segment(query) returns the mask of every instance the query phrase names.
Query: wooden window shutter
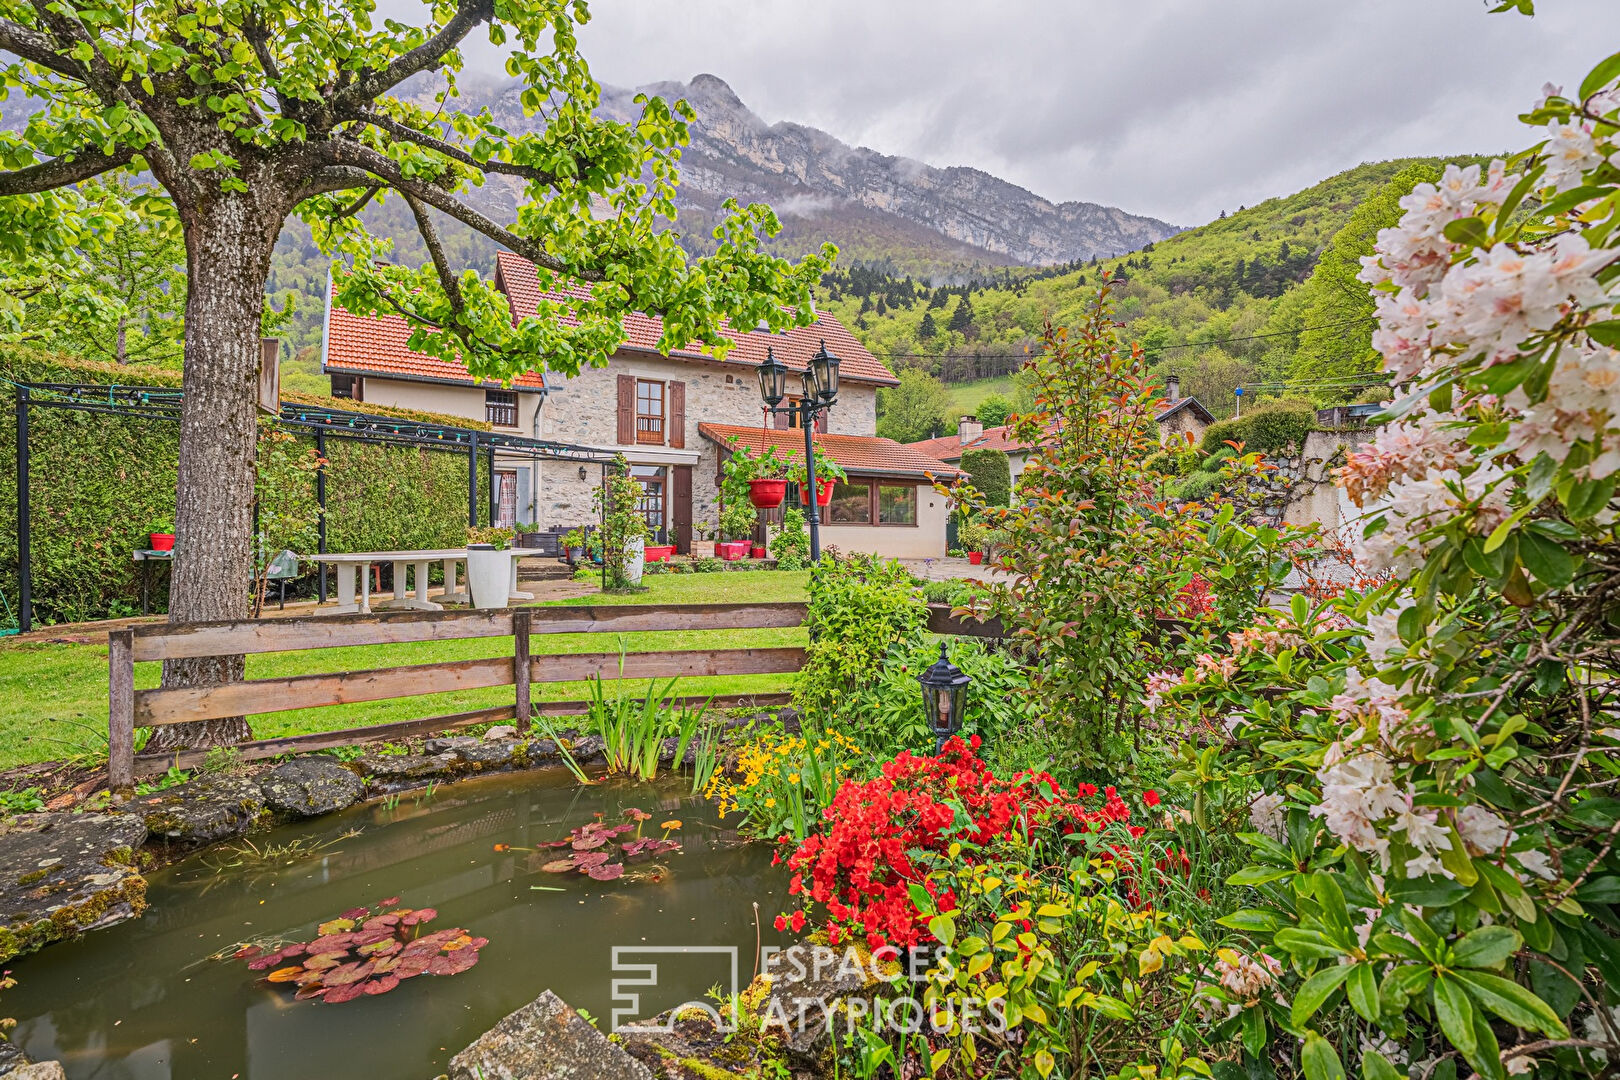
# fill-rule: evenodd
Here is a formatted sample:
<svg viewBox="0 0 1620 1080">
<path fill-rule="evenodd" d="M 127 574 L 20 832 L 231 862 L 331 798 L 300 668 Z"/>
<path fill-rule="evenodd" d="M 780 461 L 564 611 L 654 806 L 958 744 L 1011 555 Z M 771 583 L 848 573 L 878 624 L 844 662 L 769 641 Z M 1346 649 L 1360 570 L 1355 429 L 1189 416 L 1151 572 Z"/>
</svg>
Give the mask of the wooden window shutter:
<svg viewBox="0 0 1620 1080">
<path fill-rule="evenodd" d="M 773 427 L 778 430 L 785 430 L 790 427 L 791 419 L 790 415 L 786 413 L 776 413 L 772 415 Z"/>
<path fill-rule="evenodd" d="M 667 445 L 672 448 L 685 448 L 685 383 L 680 381 L 670 381 L 668 385 L 668 406 Z"/>
<path fill-rule="evenodd" d="M 622 445 L 634 444 L 636 440 L 635 408 L 636 381 L 634 376 L 621 374 L 617 378 L 617 442 Z"/>
</svg>

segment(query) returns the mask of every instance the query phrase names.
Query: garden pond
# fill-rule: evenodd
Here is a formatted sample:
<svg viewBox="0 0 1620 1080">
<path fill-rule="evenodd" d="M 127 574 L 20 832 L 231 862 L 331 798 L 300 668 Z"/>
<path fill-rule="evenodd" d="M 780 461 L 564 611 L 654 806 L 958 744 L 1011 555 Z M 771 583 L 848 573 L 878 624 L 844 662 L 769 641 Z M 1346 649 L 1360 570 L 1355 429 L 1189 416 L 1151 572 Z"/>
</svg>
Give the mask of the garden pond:
<svg viewBox="0 0 1620 1080">
<path fill-rule="evenodd" d="M 743 843 L 679 777 L 650 785 L 607 781 L 583 787 L 558 770 L 504 775 L 401 796 L 250 838 L 259 851 L 294 848 L 277 859 L 243 858 L 240 844 L 209 849 L 149 875 L 149 909 L 143 918 L 48 948 L 12 965 L 18 982 L 0 1008 L 20 1021 L 12 1036 L 34 1060 L 60 1060 L 72 1080 L 291 1080 L 316 1076 L 364 1076 L 387 1080 L 426 1080 L 444 1071 L 451 1055 L 548 987 L 607 1029 L 616 1005 L 644 1017 L 704 995 L 732 977 L 724 946 L 737 948 L 739 989 L 751 977 L 755 943 L 786 944 L 770 925 L 786 901 L 786 875 L 771 868 L 770 845 Z M 331 919 L 385 902 L 438 913 L 422 932 L 458 928 L 484 940 L 475 966 L 449 974 L 427 974 L 339 1003 L 294 998 L 295 985 L 270 983 L 234 954 L 244 942 L 306 942 L 333 931 Z M 679 839 L 682 850 L 636 856 L 618 879 L 601 881 L 579 872 L 557 872 L 557 857 L 573 849 L 549 847 L 582 827 L 636 821 L 635 809 L 652 815 L 636 824 L 643 836 Z M 640 1003 L 612 999 L 614 947 L 628 947 L 623 963 L 658 965 L 657 986 L 639 986 Z M 653 949 L 723 947 L 680 955 Z"/>
</svg>

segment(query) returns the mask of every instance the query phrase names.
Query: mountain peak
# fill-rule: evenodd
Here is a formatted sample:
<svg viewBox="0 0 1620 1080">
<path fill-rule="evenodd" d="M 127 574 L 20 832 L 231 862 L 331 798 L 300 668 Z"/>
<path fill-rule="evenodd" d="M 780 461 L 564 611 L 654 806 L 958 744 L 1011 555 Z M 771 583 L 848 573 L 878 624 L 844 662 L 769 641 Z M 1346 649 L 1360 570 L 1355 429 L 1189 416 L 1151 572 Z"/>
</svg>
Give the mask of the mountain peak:
<svg viewBox="0 0 1620 1080">
<path fill-rule="evenodd" d="M 745 105 L 725 80 L 711 73 L 701 73 L 694 76 L 687 85 L 688 96 L 741 111 L 748 111 Z"/>
</svg>

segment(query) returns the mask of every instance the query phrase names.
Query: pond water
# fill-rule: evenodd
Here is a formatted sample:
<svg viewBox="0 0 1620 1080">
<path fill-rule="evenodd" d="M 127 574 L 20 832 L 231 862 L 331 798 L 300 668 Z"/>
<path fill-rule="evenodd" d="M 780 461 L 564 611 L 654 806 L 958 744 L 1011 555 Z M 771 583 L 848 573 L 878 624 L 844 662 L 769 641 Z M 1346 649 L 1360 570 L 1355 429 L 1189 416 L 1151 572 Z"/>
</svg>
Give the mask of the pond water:
<svg viewBox="0 0 1620 1080">
<path fill-rule="evenodd" d="M 72 1080 L 302 1080 L 318 1076 L 426 1080 L 444 1071 L 451 1056 L 505 1015 L 549 988 L 607 1028 L 615 1006 L 613 947 L 650 950 L 620 954 L 622 963 L 658 964 L 658 984 L 624 991 L 641 997 L 633 1016 L 646 1016 L 703 995 L 732 976 L 724 951 L 660 953 L 658 949 L 736 946 L 742 985 L 753 973 L 757 901 L 762 944 L 786 944 L 769 924 L 786 905 L 786 875 L 770 867 L 770 845 L 741 843 L 678 778 L 651 785 L 608 782 L 586 787 L 559 770 L 461 782 L 424 797 L 406 792 L 393 807 L 376 802 L 253 838 L 255 844 L 326 844 L 319 851 L 287 862 L 220 870 L 228 855 L 219 847 L 151 875 L 145 917 L 48 948 L 12 966 L 19 984 L 0 1005 L 20 1022 L 12 1037 L 36 1060 L 60 1059 Z M 402 906 L 439 910 L 428 930 L 462 927 L 489 940 L 475 967 L 458 975 L 409 978 L 392 992 L 340 1004 L 293 1000 L 289 987 L 266 985 L 239 960 L 209 958 L 239 942 L 262 938 L 308 941 L 317 923 L 396 895 Z M 659 856 L 661 880 L 603 881 L 539 871 L 556 852 L 495 851 L 497 843 L 519 848 L 559 839 L 599 814 L 616 821 L 629 806 L 649 811 L 646 836 L 666 819 L 679 818 L 682 852 Z"/>
</svg>

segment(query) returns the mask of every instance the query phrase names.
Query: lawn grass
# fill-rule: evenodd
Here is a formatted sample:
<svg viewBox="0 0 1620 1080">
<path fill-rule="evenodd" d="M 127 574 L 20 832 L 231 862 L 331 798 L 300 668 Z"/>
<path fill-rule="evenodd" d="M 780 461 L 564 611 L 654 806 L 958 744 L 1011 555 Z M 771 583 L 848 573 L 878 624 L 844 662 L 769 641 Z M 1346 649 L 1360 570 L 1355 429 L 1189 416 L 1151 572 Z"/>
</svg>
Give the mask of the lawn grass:
<svg viewBox="0 0 1620 1080">
<path fill-rule="evenodd" d="M 986 397 L 997 394 L 1010 400 L 1016 399 L 1016 391 L 1011 375 L 960 383 L 952 383 L 946 384 L 952 404 L 972 413 Z"/>
<path fill-rule="evenodd" d="M 0 769 L 38 761 L 104 757 L 107 739 L 107 645 L 14 642 L 0 647 Z M 510 637 L 317 650 L 249 656 L 247 677 L 264 678 L 512 655 Z M 492 688 L 261 715 L 249 719 L 256 737 L 269 738 L 449 714 L 511 702 L 511 688 Z M 655 576 L 646 578 L 647 592 L 618 596 L 593 595 L 556 602 L 560 605 L 786 602 L 805 600 L 808 572 L 760 572 Z M 546 634 L 533 637 L 530 650 L 536 655 L 728 648 L 758 648 L 803 645 L 807 639 L 803 628 L 674 631 L 621 634 Z M 791 675 L 697 677 L 679 682 L 673 692 L 686 695 L 776 693 L 790 689 Z M 536 701 L 580 700 L 588 697 L 587 683 L 535 684 Z M 136 667 L 137 688 L 157 686 L 161 665 L 143 662 Z M 625 687 L 635 693 L 645 692 L 645 680 L 629 680 Z"/>
</svg>

